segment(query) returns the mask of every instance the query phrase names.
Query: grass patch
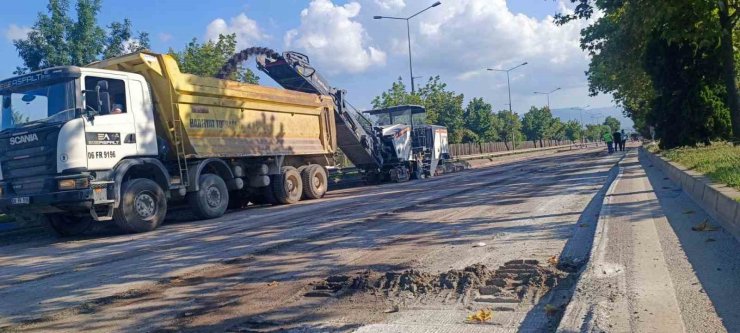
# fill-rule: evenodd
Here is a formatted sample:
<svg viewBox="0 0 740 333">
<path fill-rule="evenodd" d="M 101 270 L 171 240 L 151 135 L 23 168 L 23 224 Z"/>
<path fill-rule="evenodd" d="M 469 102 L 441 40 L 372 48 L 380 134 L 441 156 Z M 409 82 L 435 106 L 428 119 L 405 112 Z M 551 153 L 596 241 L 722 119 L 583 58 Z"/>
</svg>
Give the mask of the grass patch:
<svg viewBox="0 0 740 333">
<path fill-rule="evenodd" d="M 740 190 L 740 146 L 735 146 L 725 143 L 717 143 L 710 146 L 696 147 L 688 147 L 678 148 L 662 151 L 663 156 L 688 168 L 706 175 L 715 182 L 722 183 L 734 188 Z"/>
</svg>

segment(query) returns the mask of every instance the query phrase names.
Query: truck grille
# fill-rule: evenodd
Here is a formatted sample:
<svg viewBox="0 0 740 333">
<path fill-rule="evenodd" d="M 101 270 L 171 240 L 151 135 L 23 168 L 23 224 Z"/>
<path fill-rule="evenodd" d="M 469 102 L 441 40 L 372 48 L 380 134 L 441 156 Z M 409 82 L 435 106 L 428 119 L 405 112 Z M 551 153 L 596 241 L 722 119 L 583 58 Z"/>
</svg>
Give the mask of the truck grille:
<svg viewBox="0 0 740 333">
<path fill-rule="evenodd" d="M 39 127 L 22 130 L 18 130 L 0 135 L 0 164 L 2 168 L 3 181 L 9 184 L 9 188 L 17 195 L 27 195 L 39 193 L 46 189 L 53 190 L 53 180 L 46 176 L 56 175 L 56 147 L 61 125 L 54 125 L 50 126 Z M 13 145 L 9 144 L 11 138 L 30 134 L 35 134 L 38 140 Z"/>
</svg>

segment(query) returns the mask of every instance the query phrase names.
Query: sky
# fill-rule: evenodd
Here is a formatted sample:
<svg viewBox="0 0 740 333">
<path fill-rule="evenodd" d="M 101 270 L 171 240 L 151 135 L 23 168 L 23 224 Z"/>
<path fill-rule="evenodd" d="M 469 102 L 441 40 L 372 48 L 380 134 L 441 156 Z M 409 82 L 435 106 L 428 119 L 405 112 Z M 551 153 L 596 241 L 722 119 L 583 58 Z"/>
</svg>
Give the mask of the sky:
<svg viewBox="0 0 740 333">
<path fill-rule="evenodd" d="M 220 33 L 237 33 L 238 47 L 265 46 L 280 51 L 294 50 L 307 54 L 313 64 L 334 86 L 348 90 L 348 100 L 360 108 L 368 108 L 373 97 L 388 89 L 400 76 L 409 87 L 408 41 L 404 21 L 374 20 L 373 15 L 405 17 L 411 15 L 431 5 L 433 0 L 189 0 L 104 0 L 98 23 L 103 26 L 129 17 L 135 30 L 149 32 L 153 51 L 166 52 L 170 48 L 178 50 L 194 37 L 200 40 L 215 38 Z M 509 108 L 506 73 L 487 71 L 486 68 L 509 68 L 525 62 L 529 63 L 511 72 L 511 94 L 513 110 L 523 115 L 532 105 L 542 106 L 547 104 L 547 98 L 534 92 L 563 88 L 550 96 L 551 108 L 559 109 L 589 106 L 595 109 L 614 107 L 610 95 L 588 96 L 586 75 L 589 58 L 579 47 L 579 31 L 589 22 L 574 22 L 564 26 L 555 26 L 552 15 L 570 9 L 570 1 L 563 0 L 442 0 L 442 5 L 430 9 L 410 21 L 414 75 L 419 77 L 417 86 L 422 85 L 431 76 L 440 75 L 449 88 L 465 95 L 466 100 L 481 96 L 497 110 Z M 5 3 L 0 18 L 0 78 L 9 77 L 14 69 L 22 63 L 11 41 L 24 37 L 41 11 L 46 11 L 47 0 L 24 0 Z M 262 82 L 269 85 L 271 80 L 262 74 Z"/>
</svg>

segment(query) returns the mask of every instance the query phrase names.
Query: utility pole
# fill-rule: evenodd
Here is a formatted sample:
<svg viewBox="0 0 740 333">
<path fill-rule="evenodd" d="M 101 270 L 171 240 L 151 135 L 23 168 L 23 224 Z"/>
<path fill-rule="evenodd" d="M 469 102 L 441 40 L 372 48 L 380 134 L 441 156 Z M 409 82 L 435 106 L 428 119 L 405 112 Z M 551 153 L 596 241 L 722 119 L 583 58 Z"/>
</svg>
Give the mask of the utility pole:
<svg viewBox="0 0 740 333">
<path fill-rule="evenodd" d="M 408 17 L 400 17 L 378 16 L 372 17 L 377 20 L 383 19 L 404 20 L 406 21 L 407 29 L 408 46 L 409 54 L 409 67 L 411 83 L 411 88 L 412 94 L 415 93 L 415 78 L 413 74 L 412 57 L 412 50 L 410 32 L 410 20 L 415 17 L 431 8 L 441 5 L 441 1 L 438 1 L 426 8 Z"/>
</svg>

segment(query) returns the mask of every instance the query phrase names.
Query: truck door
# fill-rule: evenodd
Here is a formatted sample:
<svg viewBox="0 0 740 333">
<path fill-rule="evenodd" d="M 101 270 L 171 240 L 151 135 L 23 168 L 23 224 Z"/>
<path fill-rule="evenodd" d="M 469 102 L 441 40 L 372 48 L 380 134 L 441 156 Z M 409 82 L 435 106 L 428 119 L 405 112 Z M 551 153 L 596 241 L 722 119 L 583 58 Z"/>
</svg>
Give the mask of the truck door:
<svg viewBox="0 0 740 333">
<path fill-rule="evenodd" d="M 88 170 L 106 170 L 111 169 L 124 157 L 137 155 L 137 149 L 133 113 L 129 109 L 131 103 L 129 99 L 127 79 L 125 76 L 107 75 L 88 75 L 83 78 L 83 90 L 94 91 L 100 81 L 108 81 L 108 94 L 110 98 L 110 112 L 104 111 L 92 118 L 88 117 L 85 121 L 85 135 L 87 148 Z M 96 94 L 85 93 L 84 107 L 90 106 L 96 110 L 100 110 L 96 98 Z"/>
</svg>

